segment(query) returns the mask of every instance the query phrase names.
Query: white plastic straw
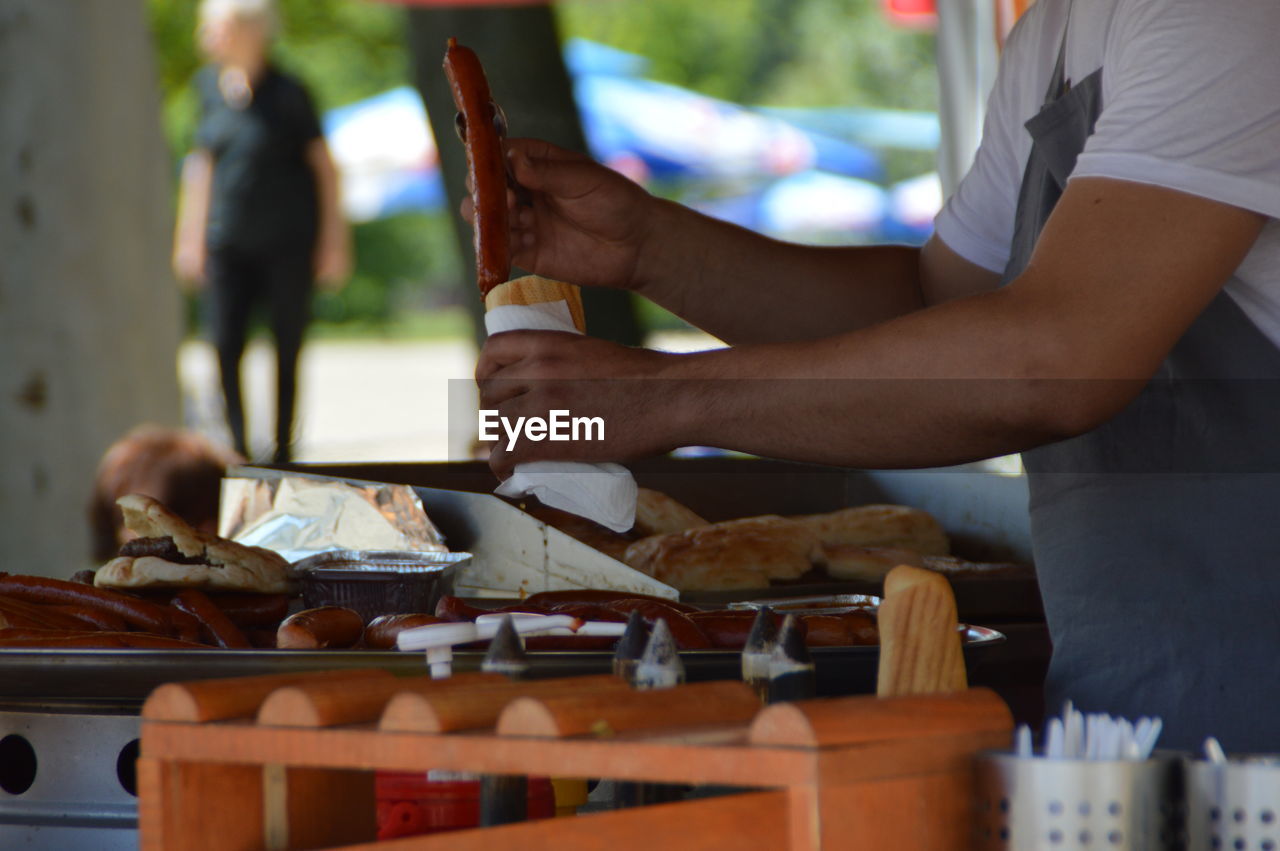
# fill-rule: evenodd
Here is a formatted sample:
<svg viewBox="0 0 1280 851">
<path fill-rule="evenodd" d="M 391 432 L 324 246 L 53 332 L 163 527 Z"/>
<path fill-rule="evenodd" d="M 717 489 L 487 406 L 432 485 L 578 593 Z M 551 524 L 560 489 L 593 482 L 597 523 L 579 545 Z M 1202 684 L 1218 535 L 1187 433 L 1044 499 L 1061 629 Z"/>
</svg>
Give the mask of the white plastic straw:
<svg viewBox="0 0 1280 851">
<path fill-rule="evenodd" d="M 1017 728 L 1015 738 L 1015 753 L 1020 758 L 1029 758 L 1033 756 L 1032 737 L 1030 726 L 1021 723 Z"/>
<path fill-rule="evenodd" d="M 1049 720 L 1045 755 L 1050 758 L 1060 759 L 1064 757 L 1064 729 L 1062 719 L 1054 718 Z"/>
<path fill-rule="evenodd" d="M 1150 757 L 1163 726 L 1160 718 L 1141 717 L 1135 722 L 1101 713 L 1083 714 L 1068 701 L 1064 704 L 1062 717 L 1049 719 L 1046 726 L 1044 756 L 1050 758 L 1094 760 L 1144 760 Z M 1015 736 L 1015 753 L 1020 757 L 1033 756 L 1029 730 L 1025 725 L 1019 727 Z"/>
</svg>

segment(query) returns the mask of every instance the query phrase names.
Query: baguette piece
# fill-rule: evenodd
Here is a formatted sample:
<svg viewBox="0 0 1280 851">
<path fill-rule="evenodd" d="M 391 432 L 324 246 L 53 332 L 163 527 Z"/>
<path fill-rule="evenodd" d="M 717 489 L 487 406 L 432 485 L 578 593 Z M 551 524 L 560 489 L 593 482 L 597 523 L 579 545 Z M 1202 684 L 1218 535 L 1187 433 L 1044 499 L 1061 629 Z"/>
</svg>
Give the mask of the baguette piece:
<svg viewBox="0 0 1280 851">
<path fill-rule="evenodd" d="M 819 553 L 818 539 L 803 525 L 774 514 L 707 525 L 671 534 L 644 538 L 628 547 L 623 559 L 626 564 L 682 591 L 766 588 L 772 580 L 795 579 L 810 570 Z"/>
<path fill-rule="evenodd" d="M 918 567 L 925 566 L 925 558 L 915 551 L 903 548 L 879 547 L 864 547 L 849 545 L 835 545 L 821 547 L 821 562 L 826 571 L 833 579 L 862 581 L 878 583 L 895 567 L 901 564 L 908 564 Z"/>
<path fill-rule="evenodd" d="M 680 532 L 685 530 L 709 525 L 708 521 L 684 505 L 662 492 L 646 488 L 639 488 L 638 492 L 635 531 L 642 537 Z"/>
<path fill-rule="evenodd" d="M 969 561 L 952 556 L 943 556 L 927 555 L 922 558 L 923 567 L 952 578 L 969 579 L 984 579 L 991 578 L 1032 580 L 1036 576 L 1031 565 L 1011 562 L 977 562 Z"/>
<path fill-rule="evenodd" d="M 952 579 L 963 580 L 988 579 L 1034 579 L 1034 569 L 1026 564 L 995 562 L 972 562 L 953 556 L 922 555 L 916 551 L 899 548 L 843 546 L 827 546 L 822 548 L 822 566 L 833 579 L 879 583 L 898 564 L 907 564 L 928 569 Z"/>
<path fill-rule="evenodd" d="M 924 555 L 947 555 L 950 550 L 949 539 L 936 519 L 925 511 L 906 506 L 885 504 L 873 504 L 847 508 L 840 511 L 792 518 L 810 530 L 825 547 L 849 546 L 862 547 L 886 547 L 908 549 Z"/>
</svg>

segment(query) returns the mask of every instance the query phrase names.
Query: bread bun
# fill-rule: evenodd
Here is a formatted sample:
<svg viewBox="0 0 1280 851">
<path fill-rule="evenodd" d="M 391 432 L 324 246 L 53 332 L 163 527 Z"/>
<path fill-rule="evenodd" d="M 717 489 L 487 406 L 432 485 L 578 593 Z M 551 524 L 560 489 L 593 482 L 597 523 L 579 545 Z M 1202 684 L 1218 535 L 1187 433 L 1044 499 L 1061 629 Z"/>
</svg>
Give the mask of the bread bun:
<svg viewBox="0 0 1280 851">
<path fill-rule="evenodd" d="M 258 547 L 250 547 L 195 529 L 155 499 L 140 494 L 129 494 L 116 501 L 122 508 L 126 528 L 144 538 L 170 538 L 178 551 L 193 563 L 179 563 L 157 556 L 121 556 L 109 562 L 95 573 L 95 586 L 122 589 L 157 588 L 202 588 L 221 591 L 242 591 L 277 594 L 289 592 L 288 562 L 275 552 Z"/>
</svg>

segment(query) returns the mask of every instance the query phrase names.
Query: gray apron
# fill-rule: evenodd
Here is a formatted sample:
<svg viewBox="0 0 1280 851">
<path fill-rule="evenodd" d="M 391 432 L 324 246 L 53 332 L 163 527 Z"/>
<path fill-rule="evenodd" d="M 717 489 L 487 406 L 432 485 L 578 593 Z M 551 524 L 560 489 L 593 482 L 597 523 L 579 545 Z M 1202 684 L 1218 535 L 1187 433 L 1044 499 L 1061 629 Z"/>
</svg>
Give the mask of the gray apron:
<svg viewBox="0 0 1280 851">
<path fill-rule="evenodd" d="M 1280 477 L 1280 382 L 1280 352 L 1222 290 L 1175 346 L 1150 383 L 1118 416 L 1092 432 L 1025 453 L 1035 559 L 1054 651 L 1045 689 L 1051 715 L 1070 697 L 1084 711 L 1104 711 L 1131 717 L 1154 714 L 1164 717 L 1163 747 L 1198 748 L 1206 735 L 1217 735 L 1228 750 L 1280 751 Z M 1102 109 L 1102 68 L 1073 86 L 1064 81 L 1065 35 L 1044 107 L 1025 125 L 1034 142 L 1020 191 L 1006 283 L 1022 272 Z"/>
</svg>

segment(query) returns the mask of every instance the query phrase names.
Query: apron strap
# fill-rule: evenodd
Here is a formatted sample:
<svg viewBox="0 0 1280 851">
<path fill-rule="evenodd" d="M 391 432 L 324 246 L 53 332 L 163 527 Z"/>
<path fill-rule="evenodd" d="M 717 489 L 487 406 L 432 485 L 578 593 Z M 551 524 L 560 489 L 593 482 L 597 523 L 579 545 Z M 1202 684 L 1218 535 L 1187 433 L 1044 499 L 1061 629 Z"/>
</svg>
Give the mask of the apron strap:
<svg viewBox="0 0 1280 851">
<path fill-rule="evenodd" d="M 1053 73 L 1044 98 L 1044 104 L 1048 104 L 1059 98 L 1069 90 L 1070 85 L 1065 79 L 1065 56 L 1073 3 L 1069 0 L 1062 38 Z"/>
</svg>

